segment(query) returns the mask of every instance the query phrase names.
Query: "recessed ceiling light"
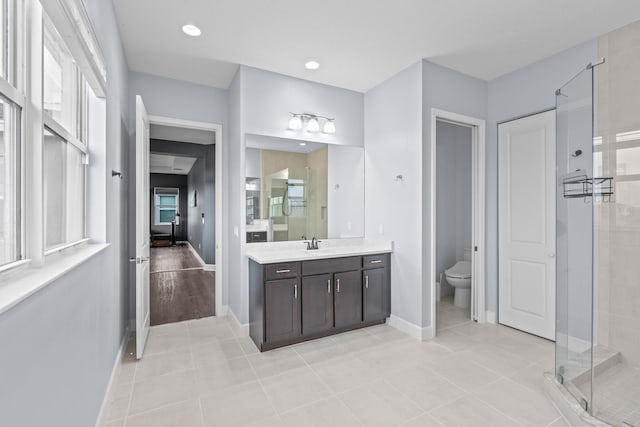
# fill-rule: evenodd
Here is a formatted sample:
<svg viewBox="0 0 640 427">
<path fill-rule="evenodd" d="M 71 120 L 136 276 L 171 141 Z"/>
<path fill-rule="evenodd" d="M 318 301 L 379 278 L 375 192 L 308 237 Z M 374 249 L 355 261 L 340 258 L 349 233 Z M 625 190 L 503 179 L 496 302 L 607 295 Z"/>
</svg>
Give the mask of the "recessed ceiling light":
<svg viewBox="0 0 640 427">
<path fill-rule="evenodd" d="M 305 142 L 301 142 L 300 141 L 299 146 L 306 146 L 306 143 Z"/>
<path fill-rule="evenodd" d="M 182 26 L 182 30 L 185 34 L 193 37 L 197 37 L 201 35 L 202 31 L 196 26 L 192 24 L 187 24 Z"/>
<path fill-rule="evenodd" d="M 305 68 L 309 70 L 317 70 L 320 66 L 319 62 L 312 60 L 311 61 L 307 61 L 305 64 Z"/>
</svg>

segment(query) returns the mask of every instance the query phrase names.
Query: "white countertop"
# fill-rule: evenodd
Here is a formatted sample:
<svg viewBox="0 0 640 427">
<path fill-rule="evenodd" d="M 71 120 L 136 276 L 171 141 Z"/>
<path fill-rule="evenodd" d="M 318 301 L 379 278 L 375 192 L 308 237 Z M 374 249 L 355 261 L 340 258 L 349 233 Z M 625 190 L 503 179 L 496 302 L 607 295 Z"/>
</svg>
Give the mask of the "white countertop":
<svg viewBox="0 0 640 427">
<path fill-rule="evenodd" d="M 279 242 L 253 243 L 246 245 L 246 256 L 260 264 L 268 264 L 282 262 L 303 261 L 316 259 L 335 258 L 349 256 L 354 256 L 384 253 L 391 253 L 393 248 L 393 243 L 389 240 L 354 238 L 346 239 L 321 239 L 319 245 L 319 250 L 307 250 L 305 241 Z"/>
</svg>

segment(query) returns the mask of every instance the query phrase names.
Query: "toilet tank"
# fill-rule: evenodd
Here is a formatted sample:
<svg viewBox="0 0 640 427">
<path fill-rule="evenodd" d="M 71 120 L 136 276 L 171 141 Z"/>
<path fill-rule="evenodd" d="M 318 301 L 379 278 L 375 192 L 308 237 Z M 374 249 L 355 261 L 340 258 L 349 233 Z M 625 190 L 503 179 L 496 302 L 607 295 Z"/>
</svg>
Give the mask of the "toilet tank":
<svg viewBox="0 0 640 427">
<path fill-rule="evenodd" d="M 472 250 L 469 246 L 468 248 L 464 248 L 463 251 L 464 251 L 463 258 L 464 261 L 472 261 Z"/>
</svg>

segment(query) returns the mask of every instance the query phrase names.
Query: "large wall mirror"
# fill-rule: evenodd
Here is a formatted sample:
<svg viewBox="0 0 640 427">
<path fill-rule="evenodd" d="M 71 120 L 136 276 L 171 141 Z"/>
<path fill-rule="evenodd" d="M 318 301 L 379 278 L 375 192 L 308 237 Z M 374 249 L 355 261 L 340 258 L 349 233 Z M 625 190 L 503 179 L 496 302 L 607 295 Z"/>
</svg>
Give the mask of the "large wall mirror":
<svg viewBox="0 0 640 427">
<path fill-rule="evenodd" d="M 274 241 L 291 241 L 311 239 L 362 237 L 364 232 L 364 148 L 254 135 L 246 135 L 246 234 L 247 243 Z"/>
</svg>

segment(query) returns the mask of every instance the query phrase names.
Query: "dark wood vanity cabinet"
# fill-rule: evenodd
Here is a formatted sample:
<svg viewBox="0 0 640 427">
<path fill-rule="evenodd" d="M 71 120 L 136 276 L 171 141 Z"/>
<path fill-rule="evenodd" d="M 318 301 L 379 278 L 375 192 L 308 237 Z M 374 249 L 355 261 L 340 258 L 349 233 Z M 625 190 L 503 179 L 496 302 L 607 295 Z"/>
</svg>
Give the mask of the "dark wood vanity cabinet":
<svg viewBox="0 0 640 427">
<path fill-rule="evenodd" d="M 363 257 L 363 319 L 365 322 L 380 318 L 385 318 L 390 316 L 390 299 L 387 295 L 389 291 L 387 284 L 390 280 L 389 267 L 388 269 L 389 258 L 388 254 L 382 255 L 367 256 Z"/>
<path fill-rule="evenodd" d="M 373 255 L 270 264 L 260 264 L 250 259 L 249 282 L 250 336 L 261 351 L 384 322 L 390 314 L 390 283 L 389 254 Z"/>
<path fill-rule="evenodd" d="M 318 275 L 302 277 L 302 334 L 309 335 L 324 332 L 330 330 L 333 326 L 333 279 L 331 274 L 324 274 Z"/>
<path fill-rule="evenodd" d="M 269 342 L 278 342 L 285 341 L 296 338 L 300 335 L 300 324 L 301 302 L 299 285 L 297 277 L 296 278 L 286 279 L 266 281 L 264 285 L 264 305 L 269 308 L 265 310 L 265 340 Z"/>
<path fill-rule="evenodd" d="M 341 328 L 350 327 L 358 325 L 363 321 L 362 316 L 362 284 L 361 286 L 362 271 L 354 271 L 339 273 L 335 274 L 335 302 L 334 306 L 335 324 L 335 328 Z"/>
</svg>

